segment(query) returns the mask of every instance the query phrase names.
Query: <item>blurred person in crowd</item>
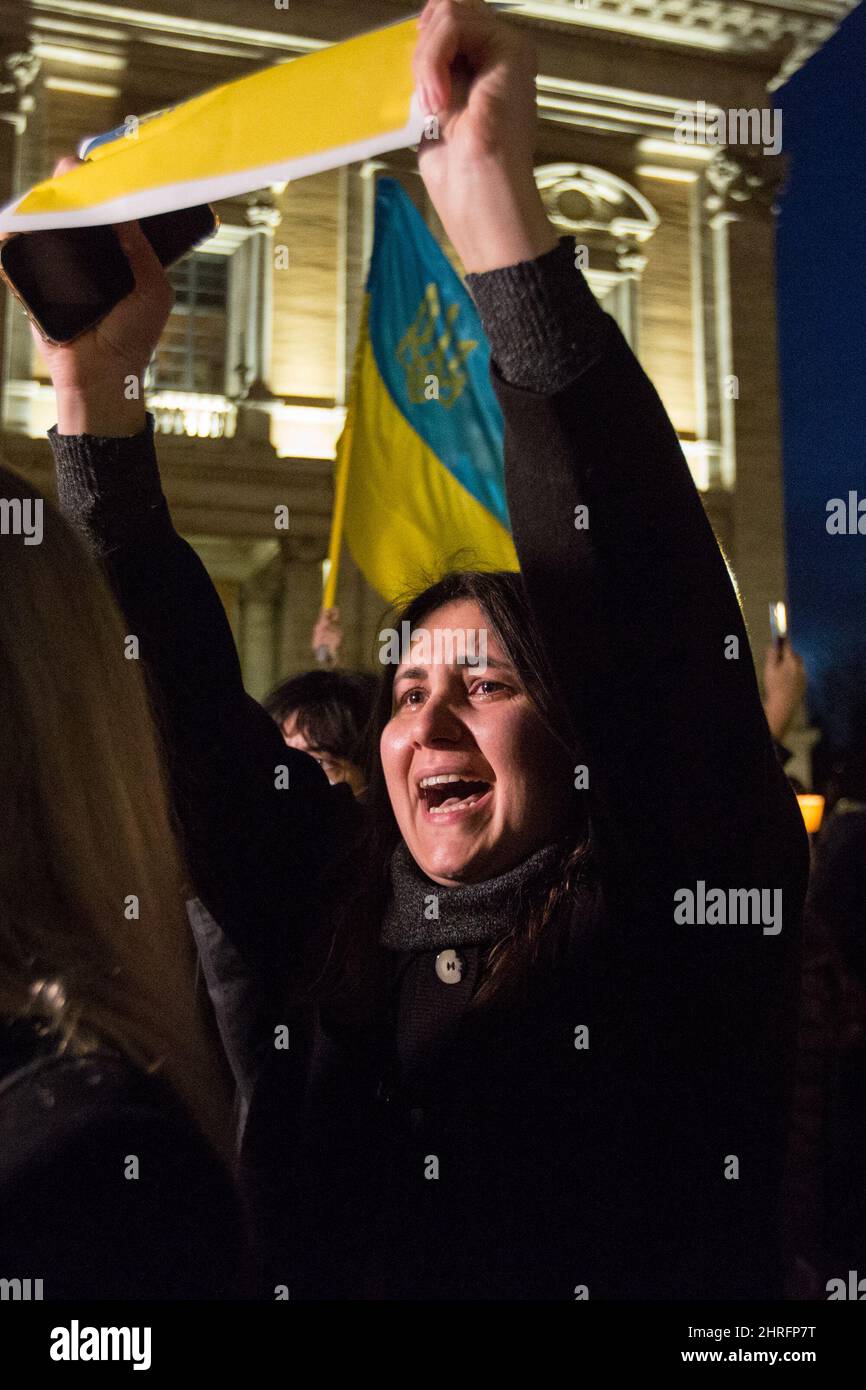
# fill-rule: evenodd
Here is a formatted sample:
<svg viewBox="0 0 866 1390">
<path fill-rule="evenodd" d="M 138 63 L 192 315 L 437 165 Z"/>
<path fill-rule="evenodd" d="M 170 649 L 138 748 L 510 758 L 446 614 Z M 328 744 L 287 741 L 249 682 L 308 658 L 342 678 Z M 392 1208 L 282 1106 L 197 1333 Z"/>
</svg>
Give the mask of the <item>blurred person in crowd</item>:
<svg viewBox="0 0 866 1390">
<path fill-rule="evenodd" d="M 816 711 L 815 720 L 820 730 L 820 738 L 811 751 L 814 788 L 825 796 L 825 815 L 828 821 L 838 799 L 843 795 L 842 787 L 843 781 L 850 785 L 853 769 L 850 765 L 864 739 L 864 691 L 866 687 L 866 654 L 852 651 L 848 656 L 822 671 L 814 697 Z"/>
<path fill-rule="evenodd" d="M 809 917 L 815 916 L 835 964 L 834 1017 L 834 1065 L 827 1123 L 826 1241 L 829 1277 L 837 1277 L 850 1268 L 863 1267 L 866 1256 L 866 701 L 861 695 L 849 719 L 849 748 L 837 761 L 837 795 L 831 816 L 826 819 L 817 843 L 808 902 Z"/>
<path fill-rule="evenodd" d="M 804 698 L 806 687 L 806 675 L 802 660 L 787 638 L 780 638 L 766 649 L 764 664 L 764 709 L 770 731 L 783 766 L 790 762 L 791 754 L 784 746 L 784 739 Z"/>
<path fill-rule="evenodd" d="M 805 911 L 799 1039 L 785 1198 L 789 1297 L 810 1299 L 826 1297 L 826 1281 L 866 1255 L 863 1172 L 866 1161 L 866 1074 L 864 1044 L 866 1033 L 866 776 L 864 754 L 866 739 L 856 734 L 866 723 L 855 707 L 850 749 L 833 753 L 832 787 L 822 784 L 832 799 L 820 833 L 813 838 L 810 882 Z M 765 712 L 783 761 L 788 761 L 781 743 L 805 689 L 805 678 L 793 661 L 774 660 L 775 648 L 769 649 L 765 671 Z M 848 685 L 842 671 L 828 679 L 828 691 L 837 701 Z M 834 710 L 837 725 L 842 711 Z"/>
<path fill-rule="evenodd" d="M 321 609 L 312 632 L 311 646 L 317 664 L 328 668 L 339 665 L 343 637 L 343 633 L 339 610 L 335 605 Z"/>
<path fill-rule="evenodd" d="M 315 669 L 290 678 L 276 687 L 262 703 L 280 729 L 287 746 L 308 753 L 322 769 L 331 784 L 347 783 L 355 796 L 363 799 L 366 777 L 366 736 L 378 682 L 372 673 L 340 669 Z M 223 1048 L 236 1084 L 237 1137 L 241 1142 L 262 1062 L 273 1042 L 269 1023 L 272 1006 L 263 996 L 241 955 L 201 901 L 195 898 L 187 904 L 188 916 L 198 949 L 202 972 Z M 328 636 L 334 637 L 337 610 L 330 611 Z M 317 646 L 322 647 L 322 619 L 316 624 Z M 332 650 L 339 647 L 339 634 Z"/>
<path fill-rule="evenodd" d="M 126 658 L 127 634 L 100 570 L 54 507 L 12 472 L 0 468 L 0 494 L 9 515 L 23 507 L 42 514 L 41 541 L 31 545 L 5 526 L 0 537 L 0 766 L 4 819 L 0 848 L 0 1261 L 4 1278 L 42 1278 L 44 1299 L 226 1298 L 242 1293 L 242 1247 L 237 1202 L 223 1158 L 228 1146 L 228 1109 L 221 1082 L 193 1004 L 191 955 L 182 917 L 184 873 L 172 830 L 165 779 L 139 661 Z"/>
<path fill-rule="evenodd" d="M 804 922 L 798 1037 L 783 1202 L 785 1288 L 788 1298 L 811 1299 L 820 1296 L 820 1273 L 822 1265 L 822 1222 L 826 1161 L 826 1116 L 833 1057 L 833 1005 L 837 976 L 836 963 L 814 914 L 805 913 Z M 764 663 L 764 710 L 779 761 L 786 769 L 793 755 L 783 742 L 806 693 L 806 672 L 801 658 L 786 637 L 779 637 L 766 648 Z M 802 783 L 788 773 L 788 781 L 795 793 L 806 791 Z"/>
<path fill-rule="evenodd" d="M 171 526 L 142 403 L 125 401 L 119 383 L 145 366 L 165 322 L 164 275 L 135 228 L 122 232 L 136 280 L 134 321 L 121 315 L 65 348 L 43 348 L 58 396 L 58 429 L 51 434 L 63 504 L 106 563 L 131 632 L 144 630 L 197 890 L 274 998 L 273 1045 L 257 1082 L 245 1138 L 247 1193 L 256 1211 L 265 1292 L 287 1284 L 294 1299 L 770 1298 L 781 1291 L 778 1209 L 795 1020 L 799 920 L 807 870 L 806 833 L 769 736 L 737 599 L 669 419 L 628 346 L 579 273 L 573 240 L 555 235 L 534 182 L 535 65 L 517 29 L 476 0 L 430 0 L 420 19 L 415 73 L 424 108 L 437 115 L 439 138 L 424 141 L 418 158 L 428 194 L 463 265 L 491 346 L 493 383 L 504 414 L 507 501 L 521 573 L 455 571 L 403 607 L 394 630 L 486 634 L 486 663 L 402 655 L 381 681 L 365 821 L 346 783 L 333 786 L 245 694 L 225 614 L 201 564 Z M 759 920 L 711 920 L 688 910 L 704 887 L 777 905 Z M 304 1001 L 304 1022 L 296 1029 L 290 999 Z"/>
<path fill-rule="evenodd" d="M 356 796 L 364 790 L 366 754 L 365 740 L 378 683 L 373 673 L 341 669 L 314 670 L 292 677 L 278 685 L 264 701 L 264 707 L 279 726 L 287 745 L 308 753 L 319 763 L 331 784 L 347 782 Z"/>
<path fill-rule="evenodd" d="M 262 703 L 279 727 L 288 746 L 309 754 L 320 766 L 331 784 L 346 783 L 357 797 L 363 797 L 366 777 L 365 739 L 377 686 L 376 676 L 366 672 L 320 668 L 292 677 L 278 685 Z M 236 1084 L 237 1138 L 241 1143 L 262 1060 L 274 1042 L 269 1025 L 271 1008 L 237 949 L 199 899 L 189 901 L 187 910 L 218 1032 Z M 313 632 L 313 650 L 335 664 L 342 639 L 338 610 L 332 608 L 321 613 Z"/>
</svg>

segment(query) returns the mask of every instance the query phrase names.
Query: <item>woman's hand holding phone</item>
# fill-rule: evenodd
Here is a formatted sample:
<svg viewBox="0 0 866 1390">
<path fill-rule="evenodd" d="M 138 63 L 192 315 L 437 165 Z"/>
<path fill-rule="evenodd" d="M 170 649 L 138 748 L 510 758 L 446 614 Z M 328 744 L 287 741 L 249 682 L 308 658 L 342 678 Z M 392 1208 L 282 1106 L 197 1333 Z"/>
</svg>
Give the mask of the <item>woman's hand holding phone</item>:
<svg viewBox="0 0 866 1390">
<path fill-rule="evenodd" d="M 48 344 L 33 327 L 34 339 L 51 376 L 57 399 L 57 425 L 59 434 L 87 434 L 111 437 L 129 436 L 139 433 L 145 426 L 143 376 L 172 308 L 173 291 L 163 268 L 137 223 L 126 223 L 115 228 L 135 278 L 135 289 L 93 328 L 68 344 Z M 55 174 L 64 172 L 79 162 L 69 156 L 56 165 Z"/>
</svg>

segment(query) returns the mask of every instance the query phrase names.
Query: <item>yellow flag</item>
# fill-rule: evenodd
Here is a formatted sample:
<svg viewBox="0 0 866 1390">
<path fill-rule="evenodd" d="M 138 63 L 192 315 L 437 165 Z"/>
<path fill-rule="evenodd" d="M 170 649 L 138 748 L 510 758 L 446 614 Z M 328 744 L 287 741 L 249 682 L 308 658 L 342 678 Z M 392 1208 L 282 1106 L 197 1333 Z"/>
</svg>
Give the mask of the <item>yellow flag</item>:
<svg viewBox="0 0 866 1390">
<path fill-rule="evenodd" d="M 426 122 L 415 94 L 411 62 L 418 34 L 416 17 L 227 83 L 155 116 L 128 121 L 105 142 L 95 144 L 84 165 L 39 184 L 0 211 L 0 232 L 14 232 L 115 223 L 211 202 L 364 159 L 419 142 Z"/>
</svg>

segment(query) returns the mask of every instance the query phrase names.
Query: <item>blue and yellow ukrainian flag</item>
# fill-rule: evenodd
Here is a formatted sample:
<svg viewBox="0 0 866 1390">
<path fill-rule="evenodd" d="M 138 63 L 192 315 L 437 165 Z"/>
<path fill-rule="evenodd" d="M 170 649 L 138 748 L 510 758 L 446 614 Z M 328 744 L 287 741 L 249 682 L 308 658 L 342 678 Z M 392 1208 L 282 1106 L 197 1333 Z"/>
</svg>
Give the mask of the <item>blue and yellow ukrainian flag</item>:
<svg viewBox="0 0 866 1390">
<path fill-rule="evenodd" d="M 377 184 L 374 241 L 346 423 L 337 447 L 337 511 L 343 511 L 347 543 L 366 580 L 389 601 L 440 576 L 450 567 L 518 569 L 517 557 L 510 533 L 504 486 L 502 417 L 488 375 L 490 351 L 471 297 L 399 183 L 381 178 Z"/>
</svg>

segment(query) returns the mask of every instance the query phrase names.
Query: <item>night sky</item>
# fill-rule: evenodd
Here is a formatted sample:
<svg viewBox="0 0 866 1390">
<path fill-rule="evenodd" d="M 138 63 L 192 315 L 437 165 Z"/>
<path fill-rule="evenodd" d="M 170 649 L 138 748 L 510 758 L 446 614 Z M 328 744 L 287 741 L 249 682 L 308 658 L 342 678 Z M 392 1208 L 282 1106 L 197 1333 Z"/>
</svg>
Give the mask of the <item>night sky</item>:
<svg viewBox="0 0 866 1390">
<path fill-rule="evenodd" d="M 866 499 L 866 65 L 866 4 L 861 3 L 827 45 L 776 94 L 783 113 L 783 150 L 790 167 L 778 222 L 778 316 L 780 336 L 784 474 L 791 637 L 808 666 L 812 714 L 836 742 L 846 740 L 853 700 L 866 697 L 866 535 L 829 535 L 826 530 L 828 500 L 854 492 Z"/>
</svg>

